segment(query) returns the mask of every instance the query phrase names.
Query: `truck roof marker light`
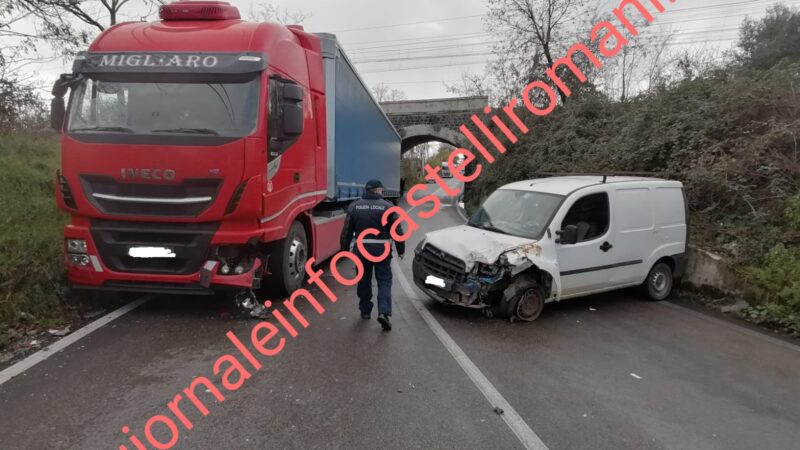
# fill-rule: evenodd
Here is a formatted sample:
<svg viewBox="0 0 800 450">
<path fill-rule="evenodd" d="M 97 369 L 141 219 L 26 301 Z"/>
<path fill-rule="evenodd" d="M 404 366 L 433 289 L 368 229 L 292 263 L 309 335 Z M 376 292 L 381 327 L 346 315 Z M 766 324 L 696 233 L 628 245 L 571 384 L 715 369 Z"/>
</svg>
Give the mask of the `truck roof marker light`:
<svg viewBox="0 0 800 450">
<path fill-rule="evenodd" d="M 241 16 L 238 9 L 227 2 L 223 1 L 184 1 L 175 2 L 161 6 L 159 10 L 159 16 L 163 21 L 216 20 L 240 20 Z"/>
</svg>

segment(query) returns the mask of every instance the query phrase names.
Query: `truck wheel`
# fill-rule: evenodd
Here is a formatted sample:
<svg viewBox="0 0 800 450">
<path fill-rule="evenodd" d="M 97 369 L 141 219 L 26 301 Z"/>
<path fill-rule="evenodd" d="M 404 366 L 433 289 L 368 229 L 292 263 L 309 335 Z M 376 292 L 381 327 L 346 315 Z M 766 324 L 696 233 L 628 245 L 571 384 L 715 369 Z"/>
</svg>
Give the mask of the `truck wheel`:
<svg viewBox="0 0 800 450">
<path fill-rule="evenodd" d="M 275 290 L 277 295 L 288 295 L 300 288 L 305 277 L 305 266 L 309 256 L 309 252 L 306 233 L 302 224 L 296 221 L 292 225 L 286 238 L 280 242 L 269 261 L 270 285 Z"/>
<path fill-rule="evenodd" d="M 653 301 L 662 301 L 670 296 L 674 283 L 672 270 L 668 264 L 664 263 L 657 263 L 651 270 L 642 286 L 642 289 L 647 298 Z"/>
</svg>

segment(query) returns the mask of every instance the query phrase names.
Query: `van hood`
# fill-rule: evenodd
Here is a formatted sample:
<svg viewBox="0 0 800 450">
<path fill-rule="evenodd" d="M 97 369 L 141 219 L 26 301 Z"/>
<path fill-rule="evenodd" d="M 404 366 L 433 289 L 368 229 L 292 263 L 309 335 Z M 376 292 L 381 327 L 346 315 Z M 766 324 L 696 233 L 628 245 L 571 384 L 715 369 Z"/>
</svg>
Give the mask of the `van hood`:
<svg viewBox="0 0 800 450">
<path fill-rule="evenodd" d="M 471 270 L 475 263 L 494 264 L 502 254 L 510 250 L 538 242 L 537 240 L 504 234 L 485 230 L 469 226 L 463 225 L 455 227 L 447 228 L 426 234 L 426 244 L 430 244 L 445 252 L 462 260 L 466 263 L 467 271 Z"/>
</svg>

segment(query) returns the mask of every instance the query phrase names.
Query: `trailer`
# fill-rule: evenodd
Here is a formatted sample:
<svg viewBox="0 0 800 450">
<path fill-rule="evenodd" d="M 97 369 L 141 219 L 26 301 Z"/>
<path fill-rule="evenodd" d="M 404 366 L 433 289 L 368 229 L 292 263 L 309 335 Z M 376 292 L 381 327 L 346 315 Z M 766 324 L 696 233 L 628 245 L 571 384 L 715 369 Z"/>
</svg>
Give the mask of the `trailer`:
<svg viewBox="0 0 800 450">
<path fill-rule="evenodd" d="M 336 253 L 347 204 L 361 195 L 366 180 L 379 177 L 388 188 L 388 196 L 400 196 L 400 137 L 370 93 L 333 35 L 307 33 L 301 27 L 242 21 L 237 8 L 225 2 L 181 1 L 160 7 L 160 22 L 126 22 L 107 29 L 76 59 L 71 73 L 62 75 L 54 85 L 51 122 L 61 134 L 62 165 L 57 175 L 57 204 L 71 216 L 64 233 L 65 260 L 70 284 L 76 288 L 144 292 L 206 294 L 221 291 L 243 293 L 268 282 L 284 295 L 300 287 L 309 257 L 321 262 Z"/>
</svg>

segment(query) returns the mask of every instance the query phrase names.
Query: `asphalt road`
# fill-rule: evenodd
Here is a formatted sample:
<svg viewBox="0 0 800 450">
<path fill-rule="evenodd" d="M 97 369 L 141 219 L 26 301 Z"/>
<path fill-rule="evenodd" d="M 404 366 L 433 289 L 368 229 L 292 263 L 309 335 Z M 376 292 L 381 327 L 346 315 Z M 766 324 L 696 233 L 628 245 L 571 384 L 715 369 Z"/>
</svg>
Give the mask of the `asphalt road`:
<svg viewBox="0 0 800 450">
<path fill-rule="evenodd" d="M 636 449 L 659 448 L 704 449 L 791 449 L 800 443 L 800 348 L 669 303 L 649 303 L 626 291 L 549 305 L 536 323 L 523 324 L 483 318 L 479 312 L 440 306 L 400 280 L 411 281 L 411 252 L 425 232 L 463 222 L 454 206 L 445 206 L 435 218 L 425 221 L 409 243 L 409 257 L 395 265 L 393 332 L 384 334 L 376 322 L 359 319 L 355 291 L 326 278 L 340 299 L 321 315 L 309 308 L 302 309 L 311 323 L 274 358 L 260 358 L 265 365 L 220 404 L 198 389 L 210 413 L 205 417 L 186 406 L 191 431 L 179 426 L 179 448 L 523 448 L 514 426 L 530 429 L 548 448 Z M 168 413 L 166 405 L 197 376 L 209 376 L 219 386 L 219 377 L 211 376 L 215 359 L 235 350 L 224 334 L 230 330 L 246 341 L 255 322 L 230 313 L 228 306 L 204 298 L 155 298 L 0 386 L 0 447 L 14 449 L 136 448 L 121 430 L 126 425 L 146 444 L 142 426 L 152 415 Z M 508 403 L 510 410 L 498 415 L 487 389 Z M 166 428 L 157 428 L 156 437 L 167 440 Z M 450 338 L 457 351 L 442 344 Z M 446 204 L 455 201 L 440 193 Z"/>
</svg>

